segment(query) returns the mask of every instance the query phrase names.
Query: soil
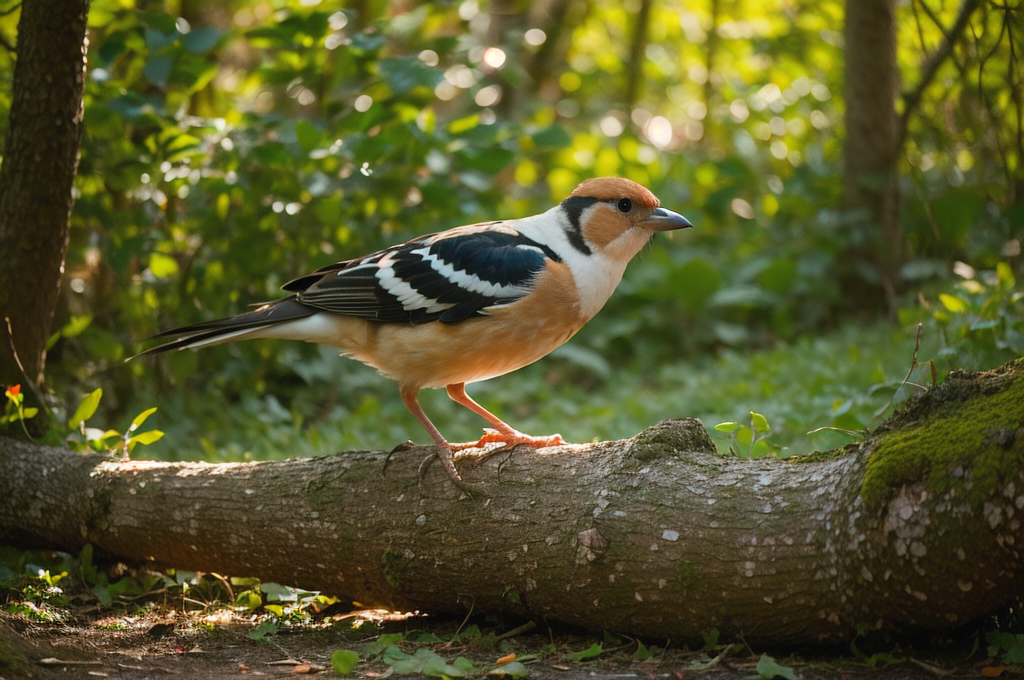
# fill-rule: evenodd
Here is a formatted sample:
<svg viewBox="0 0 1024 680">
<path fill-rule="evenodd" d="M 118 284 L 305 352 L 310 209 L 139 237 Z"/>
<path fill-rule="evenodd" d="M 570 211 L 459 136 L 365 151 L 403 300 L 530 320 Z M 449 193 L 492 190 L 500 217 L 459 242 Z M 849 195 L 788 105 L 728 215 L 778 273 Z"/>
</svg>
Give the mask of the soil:
<svg viewBox="0 0 1024 680">
<path fill-rule="evenodd" d="M 524 663 L 532 680 L 597 680 L 627 678 L 682 680 L 746 680 L 760 677 L 756 665 L 765 651 L 802 680 L 824 678 L 885 680 L 984 677 L 1000 670 L 985 660 L 985 654 L 963 640 L 912 649 L 892 644 L 872 659 L 851 657 L 850 651 L 752 650 L 740 643 L 715 647 L 709 653 L 668 646 L 646 661 L 635 661 L 636 641 L 608 639 L 576 630 L 549 630 L 542 622 L 528 631 L 499 639 L 503 632 L 522 630 L 520 624 L 477 620 L 481 636 L 455 644 L 440 642 L 409 642 L 434 636 L 447 641 L 467 622 L 416 616 L 391 621 L 375 612 L 285 627 L 260 638 L 256 623 L 223 609 L 205 615 L 153 612 L 142 615 L 75 616 L 73 621 L 43 623 L 0 613 L 0 625 L 14 630 L 30 663 L 19 671 L 5 665 L 0 654 L 0 679 L 33 678 L 38 680 L 106 677 L 127 680 L 182 678 L 201 680 L 255 677 L 335 676 L 330 655 L 338 649 L 362 650 L 361 659 L 382 633 L 404 633 L 403 650 L 430 649 L 450 663 L 458 656 L 469 658 L 482 676 L 498 659 L 515 653 Z M 360 662 L 350 674 L 355 678 L 382 679 L 394 674 L 378 655 Z M 604 651 L 593 660 L 575 661 L 569 657 L 599 642 L 604 643 Z M 0 652 L 6 638 L 0 635 Z"/>
</svg>

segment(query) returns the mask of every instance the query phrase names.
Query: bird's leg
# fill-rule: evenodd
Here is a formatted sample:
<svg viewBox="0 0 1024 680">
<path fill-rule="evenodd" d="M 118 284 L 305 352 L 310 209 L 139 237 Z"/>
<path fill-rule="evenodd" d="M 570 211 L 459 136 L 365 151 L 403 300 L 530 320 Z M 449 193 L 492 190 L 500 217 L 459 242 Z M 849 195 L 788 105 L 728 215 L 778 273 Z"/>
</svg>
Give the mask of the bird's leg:
<svg viewBox="0 0 1024 680">
<path fill-rule="evenodd" d="M 465 390 L 465 383 L 446 385 L 446 391 L 451 399 L 484 418 L 494 429 L 485 430 L 485 434 L 477 442 L 449 445 L 453 451 L 471 448 L 481 448 L 490 443 L 502 443 L 504 448 L 509 448 L 521 444 L 536 448 L 541 448 L 566 444 L 559 434 L 539 437 L 525 434 L 516 430 L 505 423 L 469 397 Z"/>
<path fill-rule="evenodd" d="M 447 473 L 458 488 L 466 490 L 470 486 L 463 481 L 454 464 L 452 456 L 452 447 L 432 423 L 426 415 L 418 401 L 418 389 L 402 386 L 400 390 L 401 397 L 408 410 L 420 423 L 431 437 L 437 446 L 437 456 L 441 461 Z M 431 456 L 420 467 L 420 476 L 425 471 Z"/>
</svg>

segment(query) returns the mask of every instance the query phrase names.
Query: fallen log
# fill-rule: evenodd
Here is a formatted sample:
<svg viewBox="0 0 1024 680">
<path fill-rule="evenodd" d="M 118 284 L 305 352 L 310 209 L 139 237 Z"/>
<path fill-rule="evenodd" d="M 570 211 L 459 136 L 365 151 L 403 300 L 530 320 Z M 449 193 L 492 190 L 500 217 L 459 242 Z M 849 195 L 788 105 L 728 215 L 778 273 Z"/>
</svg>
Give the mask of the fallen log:
<svg viewBox="0 0 1024 680">
<path fill-rule="evenodd" d="M 367 605 L 437 613 L 502 612 L 655 638 L 698 640 L 709 628 L 761 643 L 842 643 L 867 630 L 900 633 L 950 630 L 1015 602 L 1024 594 L 1024 527 L 1024 361 L 985 373 L 958 372 L 911 402 L 863 442 L 801 460 L 743 460 L 717 455 L 704 427 L 694 419 L 663 422 L 628 440 L 504 453 L 481 462 L 468 455 L 458 461 L 465 480 L 486 488 L 487 495 L 469 497 L 454 488 L 438 464 L 418 483 L 417 466 L 430 449 L 406 444 L 390 454 L 376 450 L 255 463 L 123 462 L 0 438 L 0 541 L 24 547 L 47 547 L 75 552 L 91 542 L 97 554 L 123 561 L 245 576 L 318 590 Z"/>
</svg>

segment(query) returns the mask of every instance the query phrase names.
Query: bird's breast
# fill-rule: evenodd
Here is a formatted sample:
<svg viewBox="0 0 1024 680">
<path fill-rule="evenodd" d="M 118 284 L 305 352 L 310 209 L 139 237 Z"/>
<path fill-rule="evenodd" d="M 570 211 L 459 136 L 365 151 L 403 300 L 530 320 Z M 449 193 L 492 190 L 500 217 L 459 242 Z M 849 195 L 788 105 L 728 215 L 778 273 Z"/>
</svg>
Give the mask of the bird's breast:
<svg viewBox="0 0 1024 680">
<path fill-rule="evenodd" d="M 345 350 L 347 354 L 374 367 L 404 385 L 418 387 L 436 387 L 491 378 L 516 370 L 545 356 L 571 338 L 590 319 L 581 313 L 579 298 L 572 275 L 563 263 L 551 263 L 539 276 L 533 292 L 516 302 L 488 308 L 485 316 L 477 316 L 455 324 L 435 322 L 417 325 L 391 324 L 376 324 L 372 336 L 365 345 Z"/>
</svg>

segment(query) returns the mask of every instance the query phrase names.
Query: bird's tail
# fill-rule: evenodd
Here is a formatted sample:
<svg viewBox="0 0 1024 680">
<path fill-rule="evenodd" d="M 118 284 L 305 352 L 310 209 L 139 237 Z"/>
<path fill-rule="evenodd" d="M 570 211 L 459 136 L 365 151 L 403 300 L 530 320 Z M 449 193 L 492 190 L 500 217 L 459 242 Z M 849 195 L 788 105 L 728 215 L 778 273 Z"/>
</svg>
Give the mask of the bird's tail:
<svg viewBox="0 0 1024 680">
<path fill-rule="evenodd" d="M 150 339 L 174 338 L 156 346 L 143 351 L 130 358 L 174 350 L 193 349 L 258 335 L 260 331 L 285 322 L 298 320 L 316 314 L 318 310 L 302 304 L 293 296 L 263 305 L 252 311 L 227 318 L 204 322 L 159 333 Z"/>
</svg>

